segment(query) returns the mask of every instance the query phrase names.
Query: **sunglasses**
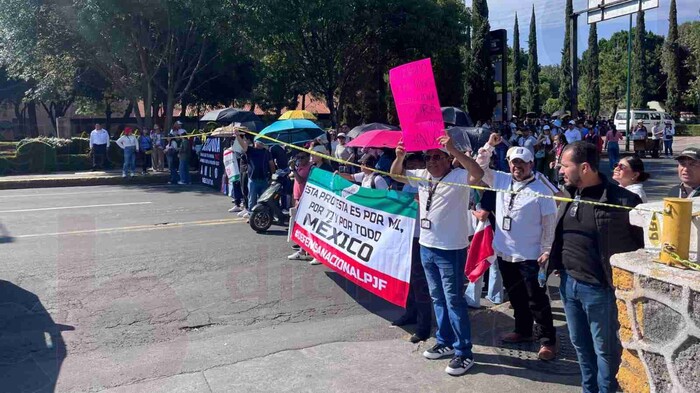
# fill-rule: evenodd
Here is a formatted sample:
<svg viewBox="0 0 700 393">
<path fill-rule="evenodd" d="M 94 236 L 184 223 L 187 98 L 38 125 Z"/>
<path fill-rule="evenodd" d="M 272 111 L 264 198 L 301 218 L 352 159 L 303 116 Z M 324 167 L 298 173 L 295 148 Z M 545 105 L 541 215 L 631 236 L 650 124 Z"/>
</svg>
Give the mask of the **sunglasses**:
<svg viewBox="0 0 700 393">
<path fill-rule="evenodd" d="M 433 155 L 426 155 L 425 154 L 424 159 L 426 162 L 435 161 L 439 161 L 445 157 L 445 156 L 440 154 L 437 154 Z"/>
</svg>

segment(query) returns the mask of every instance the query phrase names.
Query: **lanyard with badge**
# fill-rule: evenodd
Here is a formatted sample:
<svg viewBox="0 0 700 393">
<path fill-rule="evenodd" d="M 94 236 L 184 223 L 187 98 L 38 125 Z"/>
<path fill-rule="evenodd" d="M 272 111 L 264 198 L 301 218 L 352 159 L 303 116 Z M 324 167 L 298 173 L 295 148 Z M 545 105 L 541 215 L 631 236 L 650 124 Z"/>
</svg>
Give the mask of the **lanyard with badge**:
<svg viewBox="0 0 700 393">
<path fill-rule="evenodd" d="M 451 170 L 438 180 L 428 191 L 428 197 L 426 201 L 426 217 L 430 211 L 432 206 L 433 198 L 438 186 L 442 180 L 450 174 L 452 170 Z M 430 230 L 432 227 L 432 223 L 430 219 L 424 217 L 421 221 L 421 228 L 423 229 Z"/>
<path fill-rule="evenodd" d="M 510 198 L 506 214 L 503 218 L 503 222 L 502 229 L 505 231 L 510 231 L 512 226 L 512 221 L 511 212 L 514 206 L 515 201 L 519 195 L 520 192 L 532 183 L 538 178 L 534 176 L 525 184 L 517 190 L 514 190 L 515 194 L 510 193 Z M 510 191 L 513 190 L 514 181 L 512 179 L 508 190 Z"/>
</svg>

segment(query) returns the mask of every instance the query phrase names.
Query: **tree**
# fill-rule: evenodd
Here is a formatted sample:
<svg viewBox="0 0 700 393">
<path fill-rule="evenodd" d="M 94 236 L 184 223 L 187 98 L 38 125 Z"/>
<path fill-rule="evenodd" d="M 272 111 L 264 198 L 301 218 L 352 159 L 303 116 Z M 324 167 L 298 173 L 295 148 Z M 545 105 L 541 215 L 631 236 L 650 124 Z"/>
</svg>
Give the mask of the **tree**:
<svg viewBox="0 0 700 393">
<path fill-rule="evenodd" d="M 522 64 L 520 61 L 521 54 L 520 45 L 520 40 L 518 20 L 517 14 L 516 12 L 513 37 L 513 69 L 514 67 L 513 76 L 513 114 L 520 117 L 522 113 Z"/>
<path fill-rule="evenodd" d="M 676 0 L 671 0 L 669 18 L 669 31 L 664 44 L 664 70 L 667 77 L 667 93 L 666 110 L 675 117 L 679 116 L 681 102 L 680 69 L 680 59 L 679 36 L 677 20 L 677 13 Z"/>
<path fill-rule="evenodd" d="M 496 97 L 494 87 L 494 76 L 492 70 L 492 64 L 490 54 L 490 25 L 488 19 L 488 5 L 486 0 L 473 0 L 471 19 L 472 32 L 471 43 L 471 52 L 467 82 L 470 86 L 470 90 L 468 96 L 468 106 L 469 112 L 473 119 L 477 120 L 490 119 L 493 115 L 493 110 L 496 104 Z"/>
<path fill-rule="evenodd" d="M 527 111 L 539 113 L 541 108 L 539 85 L 539 68 L 537 48 L 536 21 L 535 10 L 533 4 L 532 12 L 532 16 L 530 24 L 530 32 L 528 42 L 528 54 L 529 52 L 527 70 L 528 75 L 527 86 Z"/>
<path fill-rule="evenodd" d="M 646 108 L 649 95 L 647 81 L 647 64 L 645 60 L 645 43 L 646 35 L 644 11 L 637 12 L 637 21 L 634 33 L 632 58 L 631 81 L 631 104 L 633 108 Z"/>
<path fill-rule="evenodd" d="M 565 10 L 565 30 L 564 45 L 562 49 L 561 68 L 560 70 L 561 74 L 560 90 L 559 99 L 562 104 L 562 109 L 567 110 L 571 110 L 571 102 L 572 72 L 571 59 L 570 42 L 572 35 L 570 18 L 573 13 L 573 0 L 567 0 Z"/>
<path fill-rule="evenodd" d="M 683 98 L 684 109 L 700 113 L 700 22 L 686 22 L 679 26 L 679 38 L 678 40 L 681 58 L 680 60 L 681 68 L 681 90 L 684 91 Z"/>
<path fill-rule="evenodd" d="M 598 117 L 600 110 L 600 93 L 599 70 L 599 54 L 597 28 L 597 24 L 594 23 L 590 25 L 590 29 L 588 41 L 588 48 L 589 62 L 587 66 L 587 80 L 588 84 L 587 93 L 585 104 L 586 109 L 591 116 L 595 118 Z"/>
</svg>

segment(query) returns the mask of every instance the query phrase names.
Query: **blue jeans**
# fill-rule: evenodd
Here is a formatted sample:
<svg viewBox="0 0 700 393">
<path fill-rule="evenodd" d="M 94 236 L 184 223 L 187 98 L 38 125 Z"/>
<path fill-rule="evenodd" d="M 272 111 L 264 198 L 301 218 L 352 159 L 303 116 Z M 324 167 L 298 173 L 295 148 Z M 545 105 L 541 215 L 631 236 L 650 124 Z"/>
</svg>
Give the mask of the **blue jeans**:
<svg viewBox="0 0 700 393">
<path fill-rule="evenodd" d="M 185 183 L 190 185 L 191 181 L 189 169 L 189 160 L 185 158 L 181 158 L 179 162 L 180 183 L 181 182 Z"/>
<path fill-rule="evenodd" d="M 488 292 L 487 293 L 486 298 L 495 304 L 499 304 L 503 303 L 503 298 L 504 290 L 502 277 L 498 266 L 498 262 L 496 260 L 489 268 L 488 274 L 489 278 Z M 484 280 L 484 276 L 483 276 L 473 283 L 469 283 L 465 292 L 465 298 L 469 306 L 476 308 L 480 307 L 480 301 Z"/>
<path fill-rule="evenodd" d="M 176 163 L 176 158 L 174 155 L 168 154 L 167 157 L 166 155 L 167 159 L 168 166 L 170 173 L 170 183 L 173 184 L 177 184 L 180 179 L 179 175 L 178 174 L 178 169 L 175 163 Z"/>
<path fill-rule="evenodd" d="M 671 140 L 664 140 L 664 148 L 665 154 L 666 156 L 673 155 L 673 150 L 672 148 L 673 142 L 672 138 Z"/>
<path fill-rule="evenodd" d="M 448 346 L 452 346 L 455 350 L 456 355 L 473 358 L 471 336 L 471 329 L 466 300 L 462 293 L 465 277 L 464 272 L 467 250 L 463 249 L 455 250 L 443 250 L 421 246 L 420 251 L 421 259 L 425 272 L 437 322 L 437 330 L 436 335 L 437 343 Z"/>
<path fill-rule="evenodd" d="M 134 174 L 136 165 L 135 164 L 136 154 L 136 150 L 135 146 L 128 146 L 124 148 L 124 155 L 123 174 L 125 175 L 129 174 Z"/>
<path fill-rule="evenodd" d="M 561 270 L 560 294 L 564 307 L 571 340 L 576 350 L 582 376 L 582 387 L 584 393 L 614 393 L 617 388 L 616 376 L 621 360 L 621 345 L 618 335 L 619 326 L 616 301 L 614 289 L 578 281 Z"/>
<path fill-rule="evenodd" d="M 608 154 L 609 160 L 610 170 L 613 171 L 615 167 L 620 160 L 620 156 L 619 143 L 617 142 L 608 142 Z"/>
<path fill-rule="evenodd" d="M 257 203 L 258 198 L 265 190 L 268 186 L 268 181 L 265 179 L 258 180 L 254 179 L 249 179 L 248 184 L 248 194 L 249 200 L 248 209 L 252 209 Z"/>
</svg>

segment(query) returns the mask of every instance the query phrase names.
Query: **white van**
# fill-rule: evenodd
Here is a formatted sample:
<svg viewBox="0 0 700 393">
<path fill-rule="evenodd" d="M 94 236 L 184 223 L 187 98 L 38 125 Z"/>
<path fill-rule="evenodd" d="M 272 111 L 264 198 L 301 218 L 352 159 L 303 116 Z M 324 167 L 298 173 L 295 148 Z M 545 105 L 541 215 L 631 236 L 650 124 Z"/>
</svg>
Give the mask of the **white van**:
<svg viewBox="0 0 700 393">
<path fill-rule="evenodd" d="M 674 128 L 675 128 L 675 122 L 670 114 L 653 110 L 649 110 L 631 109 L 631 115 L 632 119 L 630 122 L 630 127 L 632 131 L 641 119 L 649 132 L 649 136 L 651 137 L 651 129 L 657 122 L 661 122 L 662 126 L 667 121 L 671 121 Z M 626 109 L 616 111 L 614 121 L 615 126 L 618 131 L 625 132 L 627 124 L 627 113 Z"/>
</svg>

